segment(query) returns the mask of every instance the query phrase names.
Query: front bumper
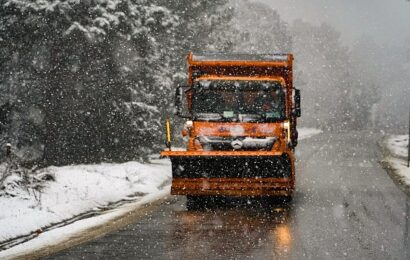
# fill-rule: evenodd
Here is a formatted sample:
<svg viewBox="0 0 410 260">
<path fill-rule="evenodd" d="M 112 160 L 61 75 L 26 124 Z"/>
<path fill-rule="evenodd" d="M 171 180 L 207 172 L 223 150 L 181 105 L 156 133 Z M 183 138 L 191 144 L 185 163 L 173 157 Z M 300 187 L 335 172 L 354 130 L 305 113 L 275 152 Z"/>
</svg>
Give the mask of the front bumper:
<svg viewBox="0 0 410 260">
<path fill-rule="evenodd" d="M 176 178 L 172 180 L 171 195 L 221 196 L 291 196 L 294 190 L 294 183 L 293 178 L 265 178 L 261 179 L 253 178 Z"/>
</svg>

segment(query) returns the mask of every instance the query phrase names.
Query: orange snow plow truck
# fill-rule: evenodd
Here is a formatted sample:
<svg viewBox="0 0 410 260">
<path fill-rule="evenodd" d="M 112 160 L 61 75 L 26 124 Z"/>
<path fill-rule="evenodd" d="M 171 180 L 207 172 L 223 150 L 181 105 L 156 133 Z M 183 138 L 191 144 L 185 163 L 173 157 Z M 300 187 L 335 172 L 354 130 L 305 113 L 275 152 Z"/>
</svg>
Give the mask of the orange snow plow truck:
<svg viewBox="0 0 410 260">
<path fill-rule="evenodd" d="M 205 196 L 278 196 L 290 199 L 294 190 L 295 182 L 295 161 L 294 150 L 297 144 L 298 134 L 296 129 L 297 117 L 301 115 L 300 102 L 300 91 L 293 87 L 292 65 L 293 59 L 292 54 L 223 54 L 219 53 L 199 54 L 188 53 L 188 80 L 187 85 L 176 87 L 176 114 L 186 119 L 182 134 L 187 140 L 186 151 L 172 150 L 170 123 L 167 119 L 167 150 L 161 152 L 162 156 L 170 158 L 172 165 L 172 178 L 171 195 L 187 195 L 187 205 L 194 203 Z"/>
</svg>

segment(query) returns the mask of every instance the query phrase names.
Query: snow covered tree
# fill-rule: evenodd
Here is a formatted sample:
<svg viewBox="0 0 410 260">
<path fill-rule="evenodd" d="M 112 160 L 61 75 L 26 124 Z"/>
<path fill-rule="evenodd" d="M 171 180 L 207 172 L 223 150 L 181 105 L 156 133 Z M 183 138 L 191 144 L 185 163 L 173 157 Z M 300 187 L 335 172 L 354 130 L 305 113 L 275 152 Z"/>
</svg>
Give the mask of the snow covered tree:
<svg viewBox="0 0 410 260">
<path fill-rule="evenodd" d="M 229 36 L 232 30 L 232 26 L 231 22 L 233 14 L 233 9 L 229 4 L 229 0 L 213 0 L 209 1 L 193 0 L 181 0 L 177 1 L 161 0 L 156 0 L 157 4 L 165 6 L 174 14 L 178 17 L 178 25 L 175 29 L 174 34 L 174 43 L 170 55 L 173 72 L 174 81 L 177 82 L 183 80 L 186 73 L 185 69 L 186 65 L 186 56 L 189 51 L 199 52 L 210 51 L 228 51 L 233 48 L 233 44 Z"/>
<path fill-rule="evenodd" d="M 41 127 L 43 133 L 39 138 L 44 146 L 44 158 L 46 164 L 60 164 L 74 162 L 86 162 L 104 160 L 124 160 L 138 157 L 148 152 L 157 141 L 153 131 L 145 129 L 147 125 L 158 128 L 159 111 L 154 108 L 155 101 L 152 95 L 162 71 L 166 69 L 167 61 L 160 56 L 165 50 L 156 40 L 170 33 L 177 23 L 175 17 L 165 8 L 154 5 L 142 0 L 127 1 L 121 0 L 81 1 L 25 1 L 3 0 L 1 4 L 0 29 L 0 50 L 6 54 L 2 60 L 2 89 L 9 89 L 11 93 L 16 93 L 14 100 L 25 102 L 25 106 L 34 107 L 33 111 L 39 111 L 35 117 L 43 120 Z"/>
<path fill-rule="evenodd" d="M 279 14 L 269 6 L 265 4 L 257 2 L 251 2 L 247 0 L 243 0 L 239 1 L 233 1 L 234 13 L 234 18 L 232 23 L 234 27 L 233 33 L 237 35 L 234 42 L 235 50 L 241 52 L 272 53 L 284 53 L 291 52 L 292 46 L 291 36 L 286 23 L 281 18 Z"/>
<path fill-rule="evenodd" d="M 381 85 L 388 85 L 390 80 L 385 77 L 392 74 L 388 71 L 391 66 L 380 67 L 380 62 L 381 62 L 384 50 L 375 41 L 370 38 L 361 36 L 352 48 L 350 53 L 351 73 L 355 81 L 355 84 L 353 90 L 355 92 L 353 104 L 353 110 L 355 121 L 355 126 L 359 128 L 371 127 L 375 127 L 378 123 L 381 111 L 378 104 L 381 99 Z"/>
<path fill-rule="evenodd" d="M 296 66 L 301 72 L 302 77 L 296 77 L 296 85 L 303 89 L 303 101 L 302 103 L 304 114 L 302 118 L 302 123 L 306 125 L 316 126 L 318 125 L 326 129 L 344 129 L 358 127 L 358 120 L 363 119 L 361 115 L 364 113 L 362 108 L 368 109 L 364 104 L 362 99 L 366 92 L 361 90 L 357 80 L 352 72 L 353 68 L 350 59 L 349 49 L 341 44 L 340 39 L 340 34 L 332 27 L 326 24 L 315 26 L 297 19 L 291 27 L 293 38 L 294 53 L 297 58 Z"/>
<path fill-rule="evenodd" d="M 175 41 L 177 44 L 174 48 L 174 52 L 186 54 L 188 50 L 195 51 L 215 50 L 220 51 L 231 47 L 229 40 L 224 34 L 230 27 L 230 21 L 232 18 L 233 10 L 228 0 L 213 0 L 209 1 L 193 0 L 181 0 L 177 1 L 161 0 L 157 0 L 158 4 L 163 5 L 170 9 L 179 19 L 179 24 L 175 31 Z"/>
</svg>

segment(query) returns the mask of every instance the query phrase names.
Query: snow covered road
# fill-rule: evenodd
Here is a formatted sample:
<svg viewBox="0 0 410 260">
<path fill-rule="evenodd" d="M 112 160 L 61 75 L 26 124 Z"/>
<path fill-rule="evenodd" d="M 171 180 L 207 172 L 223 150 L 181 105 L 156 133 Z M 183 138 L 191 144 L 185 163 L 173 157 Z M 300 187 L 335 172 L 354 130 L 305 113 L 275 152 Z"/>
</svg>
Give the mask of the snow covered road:
<svg viewBox="0 0 410 260">
<path fill-rule="evenodd" d="M 226 206 L 217 207 L 207 211 L 186 211 L 184 197 L 172 197 L 141 218 L 136 219 L 127 226 L 97 239 L 50 256 L 49 259 L 73 259 L 88 258 L 109 259 L 113 258 L 148 259 L 344 259 L 410 259 L 410 198 L 399 189 L 381 167 L 377 160 L 381 157 L 376 143 L 382 135 L 366 132 L 330 134 L 325 133 L 300 142 L 297 169 L 297 189 L 294 200 L 291 205 L 278 206 L 267 211 L 257 205 L 245 203 L 238 207 Z"/>
</svg>

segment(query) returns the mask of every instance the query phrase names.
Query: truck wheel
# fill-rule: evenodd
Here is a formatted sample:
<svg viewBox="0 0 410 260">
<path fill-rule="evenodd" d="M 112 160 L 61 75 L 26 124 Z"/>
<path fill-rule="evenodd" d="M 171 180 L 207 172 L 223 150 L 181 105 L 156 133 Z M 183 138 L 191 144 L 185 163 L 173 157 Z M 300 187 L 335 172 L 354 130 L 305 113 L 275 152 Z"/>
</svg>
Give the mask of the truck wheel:
<svg viewBox="0 0 410 260">
<path fill-rule="evenodd" d="M 204 198 L 200 197 L 202 196 L 197 196 L 187 195 L 186 198 L 187 198 L 186 205 L 187 210 L 200 210 L 204 208 Z"/>
<path fill-rule="evenodd" d="M 284 205 L 289 204 L 292 200 L 292 196 L 273 196 L 271 197 L 266 197 L 266 200 L 265 200 L 268 205 Z"/>
<path fill-rule="evenodd" d="M 279 159 L 279 165 L 278 170 L 280 174 L 279 175 L 279 176 L 284 177 L 290 177 L 292 174 L 292 167 L 291 162 L 288 156 L 286 154 Z"/>
<path fill-rule="evenodd" d="M 283 203 L 288 203 L 292 202 L 293 197 L 291 196 L 283 196 L 279 197 L 279 200 Z"/>
</svg>

